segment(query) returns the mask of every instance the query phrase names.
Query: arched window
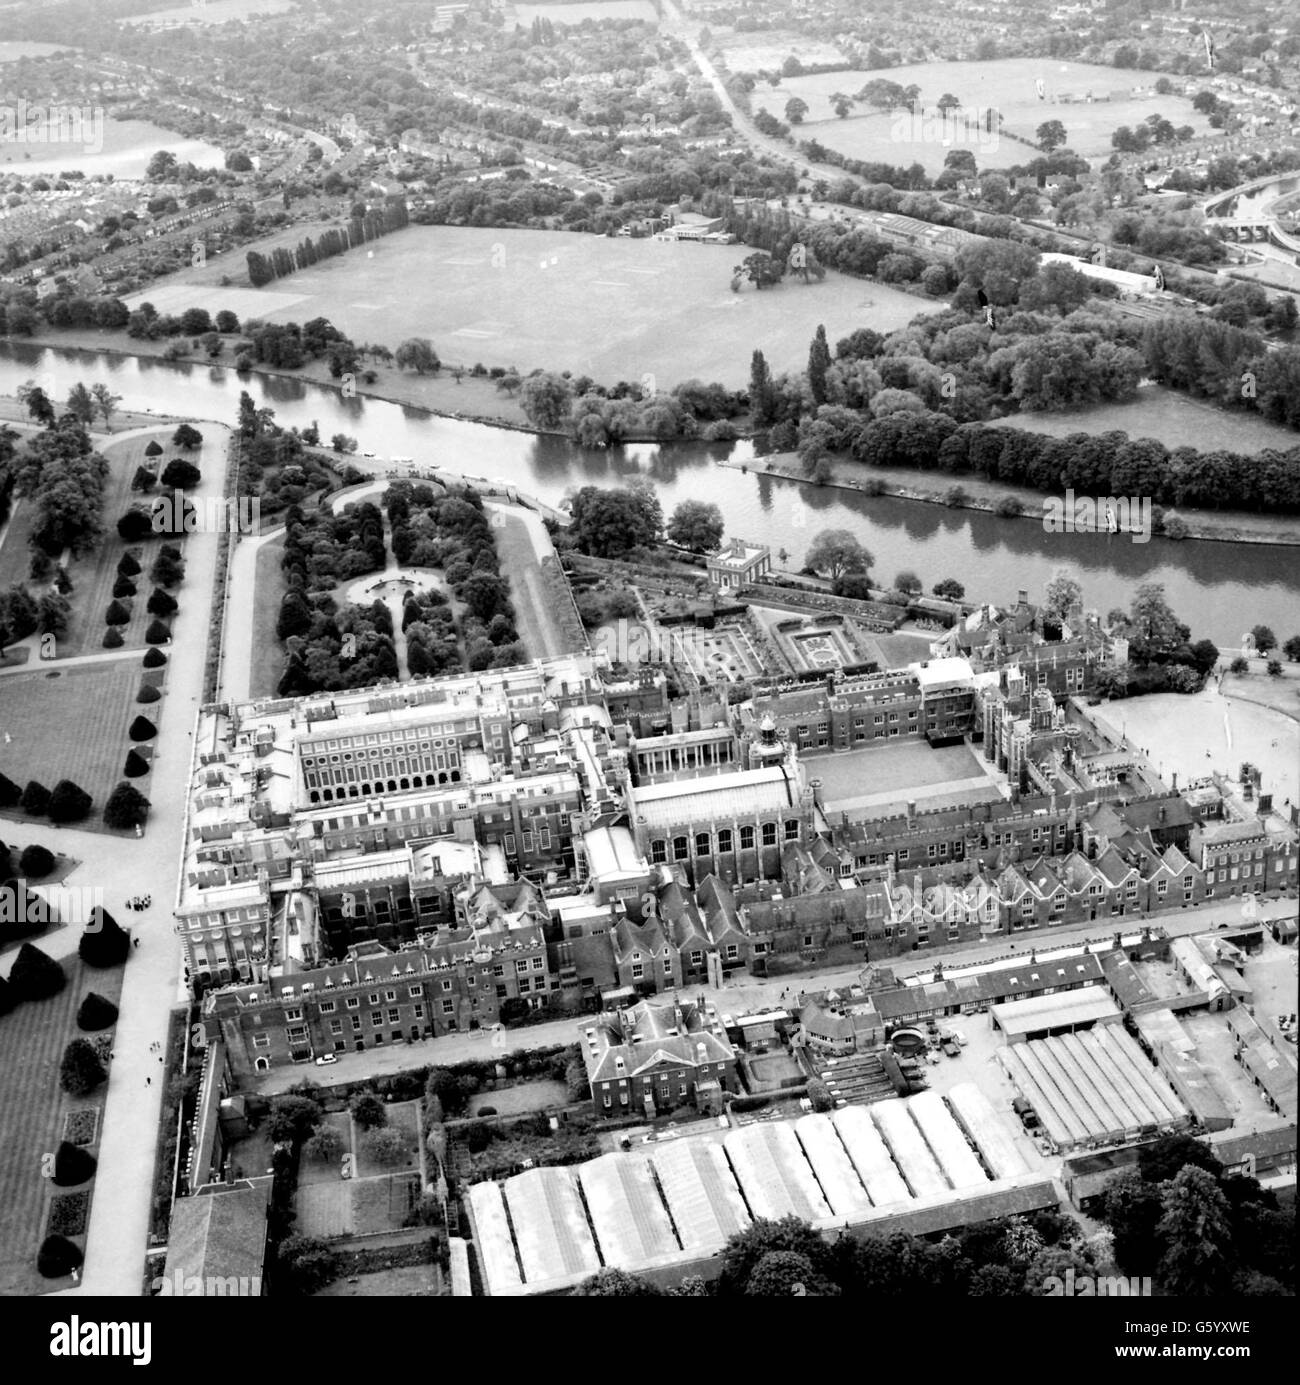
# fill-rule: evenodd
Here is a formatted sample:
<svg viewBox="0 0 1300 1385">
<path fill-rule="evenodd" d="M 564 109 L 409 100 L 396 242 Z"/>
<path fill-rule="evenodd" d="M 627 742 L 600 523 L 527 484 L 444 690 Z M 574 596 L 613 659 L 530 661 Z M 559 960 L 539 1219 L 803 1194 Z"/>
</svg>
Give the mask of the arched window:
<svg viewBox="0 0 1300 1385">
<path fill-rule="evenodd" d="M 673 852 L 674 860 L 682 860 L 687 859 L 689 852 L 689 847 L 688 838 L 684 836 L 678 836 L 673 839 Z"/>
<path fill-rule="evenodd" d="M 740 850 L 750 850 L 754 848 L 755 842 L 755 831 L 753 827 L 748 825 L 740 827 Z"/>
<path fill-rule="evenodd" d="M 762 843 L 764 847 L 774 847 L 777 843 L 777 825 L 773 822 L 767 822 L 762 825 Z"/>
<path fill-rule="evenodd" d="M 718 852 L 721 854 L 730 853 L 733 849 L 733 833 L 731 829 L 719 829 L 717 842 L 718 846 Z"/>
<path fill-rule="evenodd" d="M 697 856 L 704 856 L 710 853 L 711 840 L 708 832 L 696 833 L 695 844 L 695 852 Z"/>
<path fill-rule="evenodd" d="M 663 863 L 667 861 L 666 846 L 666 841 L 663 839 L 657 839 L 651 842 L 651 859 L 652 863 Z"/>
</svg>

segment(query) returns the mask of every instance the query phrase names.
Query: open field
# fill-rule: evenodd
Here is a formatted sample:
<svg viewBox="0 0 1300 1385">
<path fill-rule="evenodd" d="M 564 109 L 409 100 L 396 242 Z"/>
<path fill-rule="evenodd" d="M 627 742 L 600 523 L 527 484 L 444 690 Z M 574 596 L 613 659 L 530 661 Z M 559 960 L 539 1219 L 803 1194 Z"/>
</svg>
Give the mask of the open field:
<svg viewBox="0 0 1300 1385">
<path fill-rule="evenodd" d="M 316 1293 L 315 1297 L 371 1297 L 420 1296 L 431 1297 L 443 1294 L 443 1279 L 437 1264 L 422 1264 L 340 1278 Z"/>
<path fill-rule="evenodd" d="M 143 678 L 138 655 L 58 669 L 40 665 L 35 671 L 5 675 L 0 681 L 0 728 L 13 739 L 0 744 L 0 769 L 19 785 L 35 778 L 50 788 L 65 776 L 80 785 L 94 799 L 90 816 L 78 826 L 89 830 L 102 829 L 101 813 L 108 796 L 122 777 L 123 762 L 131 745 L 125 732 L 138 711 L 157 723 L 161 702 L 142 707 L 133 700 Z M 147 776 L 134 782 L 143 794 L 150 795 Z M 16 809 L 3 815 L 31 822 Z M 57 829 L 50 827 L 50 837 L 57 837 Z"/>
<path fill-rule="evenodd" d="M 715 36 L 716 45 L 725 55 L 728 72 L 779 71 L 787 58 L 792 55 L 806 65 L 821 65 L 845 62 L 845 56 L 834 45 L 792 29 L 782 31 L 767 30 L 750 33 L 722 33 Z M 840 72 L 828 75 L 851 81 L 860 74 Z"/>
<path fill-rule="evenodd" d="M 0 1296 L 34 1295 L 69 1286 L 72 1281 L 47 1281 L 36 1272 L 35 1263 L 51 1193 L 62 1192 L 41 1176 L 41 1155 L 55 1152 L 63 1135 L 65 1113 L 75 1108 L 102 1106 L 106 1088 L 75 1102 L 61 1091 L 58 1081 L 58 1066 L 66 1043 L 78 1035 L 74 1015 L 86 991 L 92 989 L 116 1003 L 121 991 L 122 969 L 84 971 L 78 959 L 63 963 L 69 984 L 51 1000 L 23 1003 L 0 1021 L 0 1046 L 5 1056 L 0 1068 L 0 1256 Z"/>
<path fill-rule="evenodd" d="M 489 505 L 494 539 L 501 575 L 508 579 L 518 633 L 530 659 L 550 657 L 567 652 L 570 642 L 566 640 L 555 601 L 544 579 L 540 559 L 553 549 L 540 517 L 517 507 Z"/>
<path fill-rule="evenodd" d="M 1086 408 L 1077 412 L 1041 413 L 1020 413 L 996 420 L 997 426 L 1021 428 L 1060 437 L 1077 432 L 1096 434 L 1120 428 L 1133 438 L 1152 437 L 1171 449 L 1187 445 L 1203 451 L 1224 450 L 1253 454 L 1269 449 L 1288 450 L 1300 445 L 1300 433 L 1246 412 L 1229 412 L 1157 385 L 1141 386 L 1136 399 L 1128 403 L 1113 403 Z"/>
<path fill-rule="evenodd" d="M 887 333 L 940 306 L 878 283 L 859 281 L 829 271 L 823 284 L 785 283 L 771 290 L 730 292 L 731 269 L 749 252 L 745 247 L 619 239 L 558 232 L 412 226 L 382 239 L 370 249 L 353 251 L 287 277 L 258 292 L 258 316 L 274 323 L 325 316 L 354 341 L 396 345 L 410 336 L 430 337 L 444 362 L 568 370 L 611 384 L 622 379 L 661 389 L 694 377 L 738 388 L 746 383 L 753 349 L 762 348 L 774 373 L 803 369 L 815 327 L 823 323 L 832 342 L 864 324 Z M 146 298 L 159 307 L 201 306 L 214 313 L 237 302 L 247 317 L 249 291 L 242 283 L 224 290 L 218 281 L 232 264 L 213 263 L 175 275 L 126 300 L 132 306 Z M 301 226 L 287 236 L 295 243 L 304 235 Z"/>
<path fill-rule="evenodd" d="M 284 538 L 282 534 L 262 545 L 257 554 L 255 602 L 251 615 L 253 626 L 253 658 L 248 694 L 251 699 L 275 694 L 284 671 L 285 655 L 276 634 L 276 624 L 282 600 L 288 588 L 281 565 L 284 554 Z"/>
<path fill-rule="evenodd" d="M 658 17 L 650 0 L 575 0 L 575 3 L 547 3 L 517 4 L 510 7 L 506 14 L 506 25 L 511 28 L 517 23 L 528 30 L 536 18 L 548 19 L 555 25 L 577 25 L 586 20 L 600 21 L 611 20 L 639 20 L 656 25 Z"/>
<path fill-rule="evenodd" d="M 14 62 L 26 57 L 43 57 L 59 52 L 69 52 L 73 50 L 46 43 L 20 41 L 0 42 L 0 63 Z"/>
<path fill-rule="evenodd" d="M 887 80 L 920 87 L 920 106 L 932 108 L 943 94 L 952 93 L 968 108 L 996 108 L 1004 117 L 1003 131 L 1033 141 L 1038 124 L 1056 118 L 1066 127 L 1069 147 L 1087 159 L 1110 156 L 1110 135 L 1121 125 L 1134 125 L 1159 112 L 1175 125 L 1191 125 L 1199 136 L 1212 130 L 1205 116 L 1194 110 L 1189 97 L 1155 94 L 1151 90 L 1158 74 L 1083 64 L 1024 58 L 978 62 L 918 64 L 887 69 Z M 1034 158 L 1037 151 L 1009 138 L 987 143 L 949 130 L 950 144 L 945 146 L 942 137 L 899 140 L 894 137 L 894 116 L 854 106 L 855 114 L 841 120 L 832 116 L 828 97 L 837 91 L 853 96 L 876 73 L 836 72 L 783 80 L 779 88 L 754 93 L 754 110 L 762 105 L 782 119 L 786 100 L 799 95 L 811 108 L 801 129 L 827 146 L 857 158 L 903 164 L 919 160 L 931 174 L 940 170 L 949 147 L 969 147 L 981 167 L 1004 167 Z M 1044 82 L 1045 99 L 1039 100 L 1036 83 Z"/>
<path fill-rule="evenodd" d="M 222 167 L 225 153 L 219 148 L 203 141 L 183 138 L 175 132 L 145 121 L 104 119 L 102 131 L 102 148 L 92 147 L 96 141 L 92 136 L 89 149 L 84 143 L 70 143 L 54 154 L 44 157 L 25 158 L 25 152 L 30 146 L 39 150 L 49 146 L 0 145 L 0 173 L 19 172 L 25 175 L 54 174 L 73 169 L 83 171 L 87 177 L 110 174 L 118 178 L 143 178 L 150 159 L 160 149 L 170 150 L 181 163 L 190 162 L 201 168 Z"/>
<path fill-rule="evenodd" d="M 231 20 L 246 20 L 265 15 L 279 14 L 295 8 L 294 0 L 200 0 L 196 0 L 189 5 L 149 12 L 121 20 L 127 24 L 192 23 L 202 25 L 224 23 Z"/>
<path fill-rule="evenodd" d="M 477 1115 L 485 1108 L 491 1108 L 499 1115 L 505 1116 L 544 1111 L 564 1105 L 568 1102 L 567 1090 L 563 1082 L 548 1080 L 522 1082 L 512 1087 L 478 1093 L 470 1099 L 468 1115 Z"/>
</svg>

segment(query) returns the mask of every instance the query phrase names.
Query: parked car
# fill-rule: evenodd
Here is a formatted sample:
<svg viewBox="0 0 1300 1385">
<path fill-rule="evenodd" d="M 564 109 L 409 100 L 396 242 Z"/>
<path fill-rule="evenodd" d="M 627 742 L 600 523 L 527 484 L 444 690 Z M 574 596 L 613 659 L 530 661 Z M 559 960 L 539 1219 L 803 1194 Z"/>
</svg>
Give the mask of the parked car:
<svg viewBox="0 0 1300 1385">
<path fill-rule="evenodd" d="M 335 1064 L 338 1060 L 336 1055 L 331 1053 L 318 1056 L 315 1060 L 316 1066 L 323 1066 Z"/>
<path fill-rule="evenodd" d="M 943 1039 L 941 1046 L 944 1053 L 950 1057 L 956 1057 L 960 1056 L 960 1047 L 956 1040 L 952 1036 L 948 1036 Z"/>
</svg>

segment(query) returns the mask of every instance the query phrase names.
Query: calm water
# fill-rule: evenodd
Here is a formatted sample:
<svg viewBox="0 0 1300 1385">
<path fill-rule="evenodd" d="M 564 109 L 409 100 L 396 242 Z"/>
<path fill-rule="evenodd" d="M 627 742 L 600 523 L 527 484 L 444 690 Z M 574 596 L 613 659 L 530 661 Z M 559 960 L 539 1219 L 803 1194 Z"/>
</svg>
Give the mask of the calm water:
<svg viewBox="0 0 1300 1385">
<path fill-rule="evenodd" d="M 787 549 L 796 568 L 814 534 L 825 527 L 850 529 L 875 557 L 875 574 L 887 580 L 904 567 L 918 572 L 928 588 L 944 576 L 957 577 L 975 600 L 1012 601 L 1021 587 L 1037 597 L 1057 566 L 1071 567 L 1083 585 L 1086 605 L 1105 611 L 1129 604 L 1135 586 L 1146 581 L 1162 581 L 1173 607 L 1198 636 L 1233 645 L 1257 621 L 1271 625 L 1281 639 L 1300 631 L 1300 549 L 1154 539 L 1140 546 L 1125 536 L 1045 534 L 1037 524 L 917 502 L 808 487 L 718 464 L 726 456 L 743 463 L 753 458 L 752 445 L 639 445 L 607 452 L 582 451 L 564 441 L 427 415 L 415 409 L 373 400 L 341 398 L 336 391 L 289 379 L 255 376 L 242 380 L 229 369 L 65 352 L 6 342 L 0 345 L 0 394 L 13 395 L 24 381 L 38 376 L 54 398 L 63 398 L 74 383 L 104 381 L 123 398 L 123 407 L 234 423 L 241 389 L 275 411 L 280 424 L 305 426 L 316 420 L 324 437 L 344 431 L 381 458 L 399 455 L 481 477 L 502 478 L 552 504 L 585 483 L 609 486 L 642 474 L 654 482 L 666 515 L 685 498 L 709 499 L 721 504 L 729 534 Z"/>
</svg>

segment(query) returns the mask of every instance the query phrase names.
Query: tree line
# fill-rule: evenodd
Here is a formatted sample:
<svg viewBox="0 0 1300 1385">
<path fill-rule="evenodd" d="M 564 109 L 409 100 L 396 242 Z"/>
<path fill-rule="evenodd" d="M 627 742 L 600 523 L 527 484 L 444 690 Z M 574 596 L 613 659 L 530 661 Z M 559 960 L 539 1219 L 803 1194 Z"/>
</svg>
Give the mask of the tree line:
<svg viewBox="0 0 1300 1385">
<path fill-rule="evenodd" d="M 393 199 L 381 209 L 367 210 L 363 216 L 353 216 L 347 228 L 329 228 L 316 238 L 306 237 L 292 252 L 286 247 L 277 247 L 268 254 L 250 250 L 246 256 L 250 282 L 257 287 L 374 240 L 410 224 L 409 210 L 404 199 Z"/>
</svg>

